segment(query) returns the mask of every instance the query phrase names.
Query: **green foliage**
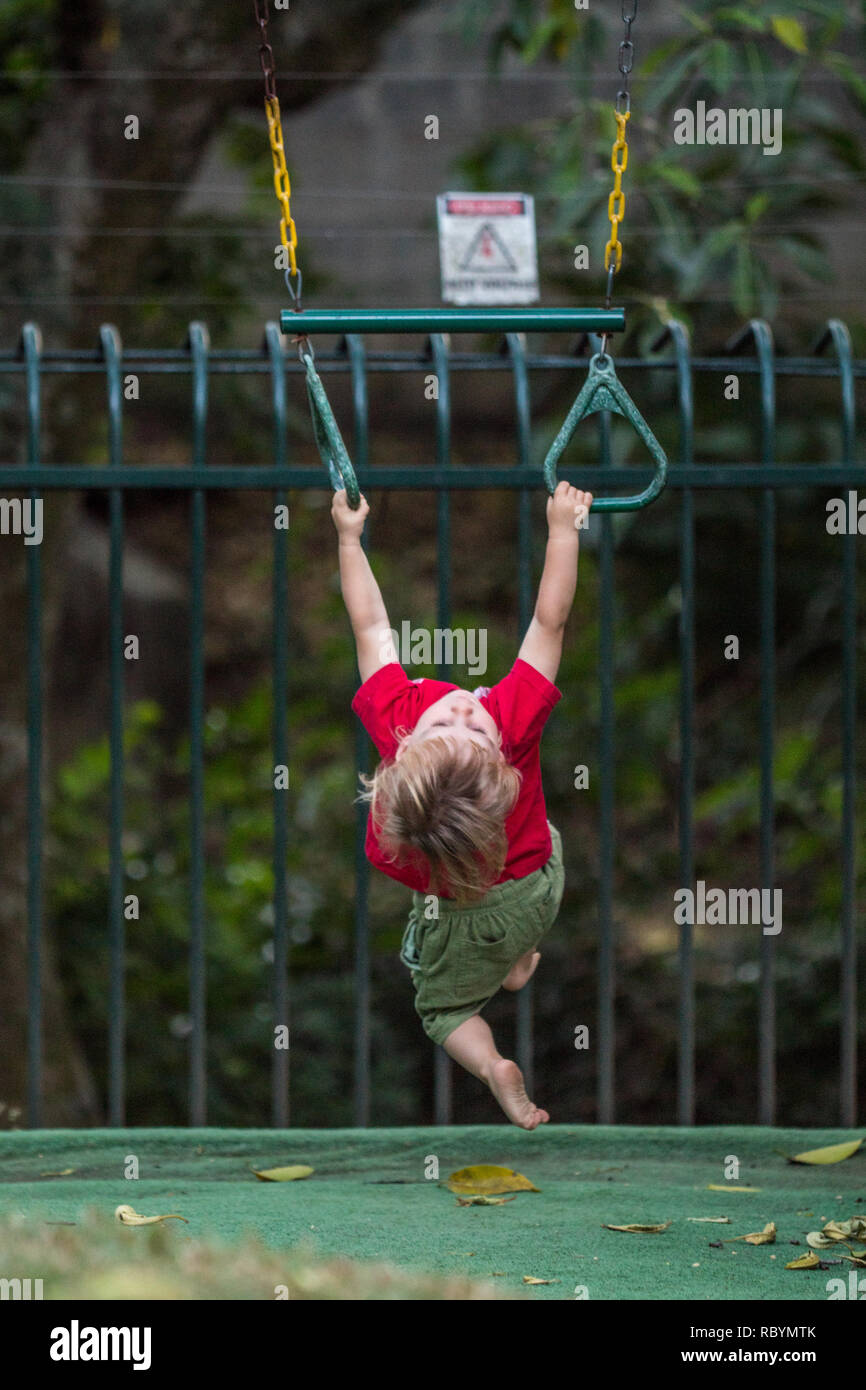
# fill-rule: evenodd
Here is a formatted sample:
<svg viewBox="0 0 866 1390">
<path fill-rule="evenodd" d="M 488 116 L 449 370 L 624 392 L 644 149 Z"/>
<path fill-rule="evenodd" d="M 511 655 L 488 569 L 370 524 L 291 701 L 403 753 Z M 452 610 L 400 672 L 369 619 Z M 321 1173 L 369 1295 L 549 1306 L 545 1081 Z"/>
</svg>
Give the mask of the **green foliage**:
<svg viewBox="0 0 866 1390">
<path fill-rule="evenodd" d="M 739 315 L 790 313 L 784 299 L 811 283 L 830 279 L 827 242 L 815 229 L 816 221 L 847 205 L 850 186 L 863 175 L 863 143 L 856 124 L 866 110 L 866 81 L 854 54 L 863 50 L 863 20 L 840 0 L 825 3 L 729 5 L 712 0 L 697 12 L 678 4 L 680 21 L 673 36 L 649 49 L 639 13 L 634 32 L 637 56 L 633 75 L 625 219 L 620 233 L 625 247 L 620 292 L 687 311 L 694 320 L 717 320 L 726 300 Z M 527 65 L 543 60 L 559 64 L 575 75 L 575 98 L 566 106 L 511 131 L 495 133 L 460 162 L 463 177 L 476 187 L 521 186 L 539 196 L 540 233 L 559 247 L 545 256 L 553 284 L 574 293 L 571 246 L 581 240 L 599 251 L 607 242 L 613 98 L 619 85 L 615 54 L 620 35 L 602 31 L 595 16 L 549 0 L 510 0 L 506 19 L 491 39 L 490 60 L 497 69 L 514 53 Z M 673 137 L 675 111 L 694 108 L 699 99 L 711 106 L 782 109 L 783 149 L 770 158 L 756 145 L 677 145 Z M 609 75 L 610 96 L 602 100 L 590 94 Z"/>
</svg>

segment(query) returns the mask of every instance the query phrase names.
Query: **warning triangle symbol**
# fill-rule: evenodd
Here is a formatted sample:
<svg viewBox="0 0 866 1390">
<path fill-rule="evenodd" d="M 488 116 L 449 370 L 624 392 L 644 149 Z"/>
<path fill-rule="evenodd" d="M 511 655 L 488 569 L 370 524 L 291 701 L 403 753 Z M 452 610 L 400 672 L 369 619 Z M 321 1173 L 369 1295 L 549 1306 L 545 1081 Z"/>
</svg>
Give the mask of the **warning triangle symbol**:
<svg viewBox="0 0 866 1390">
<path fill-rule="evenodd" d="M 472 240 L 459 268 L 463 271 L 516 271 L 516 265 L 492 224 L 486 221 L 479 229 Z"/>
</svg>

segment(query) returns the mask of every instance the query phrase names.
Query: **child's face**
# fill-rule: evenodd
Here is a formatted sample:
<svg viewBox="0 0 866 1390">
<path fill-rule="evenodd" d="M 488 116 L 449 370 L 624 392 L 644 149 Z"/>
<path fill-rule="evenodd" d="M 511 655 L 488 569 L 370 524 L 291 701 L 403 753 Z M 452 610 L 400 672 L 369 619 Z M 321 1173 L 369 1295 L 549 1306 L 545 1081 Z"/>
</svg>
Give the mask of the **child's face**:
<svg viewBox="0 0 866 1390">
<path fill-rule="evenodd" d="M 477 697 L 464 690 L 455 690 L 449 692 L 423 712 L 409 738 L 414 743 L 433 736 L 445 736 L 460 742 L 473 741 L 492 751 L 499 751 L 499 735 L 498 726 Z M 405 743 L 397 753 L 398 758 Z"/>
</svg>

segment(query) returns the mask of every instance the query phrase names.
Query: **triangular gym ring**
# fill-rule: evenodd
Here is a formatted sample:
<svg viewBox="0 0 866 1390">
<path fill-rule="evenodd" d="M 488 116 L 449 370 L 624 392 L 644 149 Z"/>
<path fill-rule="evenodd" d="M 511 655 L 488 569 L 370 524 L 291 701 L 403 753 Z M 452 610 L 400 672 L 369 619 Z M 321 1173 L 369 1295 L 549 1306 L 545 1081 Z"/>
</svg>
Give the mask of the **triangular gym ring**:
<svg viewBox="0 0 866 1390">
<path fill-rule="evenodd" d="M 552 496 L 557 485 L 556 465 L 580 421 L 592 414 L 602 411 L 612 411 L 626 418 L 647 446 L 655 462 L 656 472 L 651 482 L 644 491 L 633 496 L 593 498 L 592 511 L 629 511 L 642 508 L 655 499 L 665 487 L 667 472 L 667 457 L 661 445 L 616 375 L 612 357 L 599 353 L 591 358 L 586 381 L 548 452 L 544 465 L 544 477 L 548 491 Z"/>
<path fill-rule="evenodd" d="M 355 472 L 322 384 L 314 365 L 311 353 L 305 350 L 302 355 L 306 370 L 306 384 L 316 444 L 323 462 L 328 470 L 332 486 L 336 491 L 345 488 L 349 505 L 353 510 L 358 508 L 360 501 L 360 491 Z"/>
</svg>

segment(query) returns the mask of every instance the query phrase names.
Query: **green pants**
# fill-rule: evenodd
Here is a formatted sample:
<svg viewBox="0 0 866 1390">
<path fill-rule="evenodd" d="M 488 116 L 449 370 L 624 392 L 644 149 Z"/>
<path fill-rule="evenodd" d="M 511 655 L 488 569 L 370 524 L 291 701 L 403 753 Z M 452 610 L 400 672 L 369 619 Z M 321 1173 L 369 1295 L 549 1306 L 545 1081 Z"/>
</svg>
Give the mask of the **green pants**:
<svg viewBox="0 0 866 1390">
<path fill-rule="evenodd" d="M 546 865 L 522 879 L 506 881 L 493 887 L 480 902 L 460 907 L 454 901 L 413 892 L 413 904 L 402 942 L 400 957 L 412 972 L 416 1008 L 428 1037 L 440 1045 L 461 1024 L 476 1014 L 495 996 L 514 963 L 535 947 L 555 923 L 564 889 L 561 836 L 551 824 L 552 854 Z"/>
</svg>

